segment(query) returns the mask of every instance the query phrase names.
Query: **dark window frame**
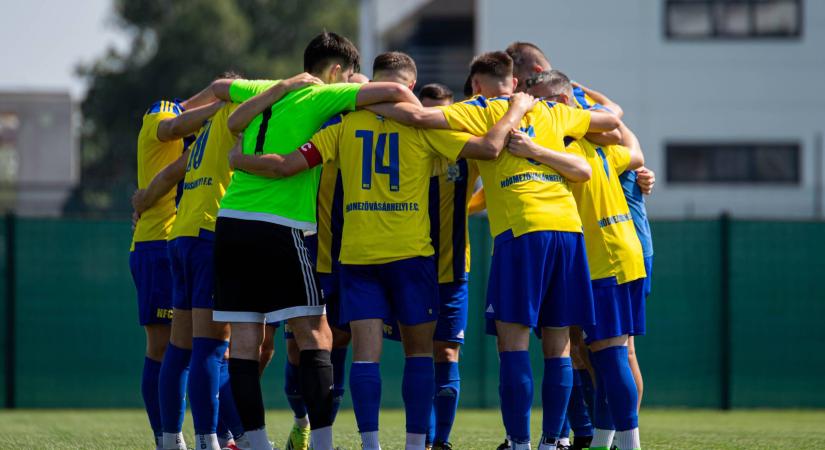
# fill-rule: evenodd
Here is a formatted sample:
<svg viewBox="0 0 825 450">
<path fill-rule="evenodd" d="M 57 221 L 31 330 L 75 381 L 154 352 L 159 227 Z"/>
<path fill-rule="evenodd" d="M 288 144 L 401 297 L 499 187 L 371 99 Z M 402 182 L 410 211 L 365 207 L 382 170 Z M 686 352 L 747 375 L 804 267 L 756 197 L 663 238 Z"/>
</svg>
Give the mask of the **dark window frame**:
<svg viewBox="0 0 825 450">
<path fill-rule="evenodd" d="M 798 187 L 802 185 L 803 169 L 803 146 L 801 141 L 795 140 L 765 140 L 761 141 L 749 140 L 744 141 L 730 140 L 709 141 L 683 140 L 666 141 L 664 146 L 665 168 L 665 180 L 668 185 L 679 186 L 739 186 L 778 187 Z M 755 171 L 755 161 L 752 156 L 748 163 L 749 178 L 744 180 L 728 179 L 699 179 L 693 180 L 675 179 L 674 166 L 677 162 L 671 152 L 680 151 L 687 147 L 694 147 L 694 150 L 710 152 L 717 149 L 738 149 L 750 147 L 752 152 L 770 145 L 779 148 L 790 147 L 795 151 L 794 172 L 794 180 L 759 180 Z"/>
<path fill-rule="evenodd" d="M 796 2 L 796 14 L 797 27 L 795 33 L 785 34 L 776 34 L 758 33 L 756 29 L 756 17 L 755 6 L 762 3 L 770 3 L 774 0 L 665 0 L 665 6 L 663 10 L 662 22 L 665 38 L 669 41 L 679 42 L 706 41 L 750 41 L 754 40 L 761 41 L 800 41 L 804 33 L 804 0 L 783 0 Z M 706 35 L 687 36 L 673 33 L 670 27 L 669 19 L 671 8 L 675 5 L 683 5 L 685 4 L 706 4 L 710 11 L 711 32 Z M 720 27 L 716 24 L 717 18 L 713 7 L 718 4 L 743 4 L 749 6 L 749 16 L 750 30 L 748 34 L 737 35 L 720 33 Z"/>
</svg>

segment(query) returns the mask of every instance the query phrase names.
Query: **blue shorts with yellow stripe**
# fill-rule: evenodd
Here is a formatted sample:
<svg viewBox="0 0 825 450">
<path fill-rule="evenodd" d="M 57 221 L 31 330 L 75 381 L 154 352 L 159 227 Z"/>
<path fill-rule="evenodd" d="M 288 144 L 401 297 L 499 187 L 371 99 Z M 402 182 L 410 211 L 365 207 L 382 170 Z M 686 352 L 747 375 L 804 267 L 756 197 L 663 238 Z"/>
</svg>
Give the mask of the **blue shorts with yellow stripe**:
<svg viewBox="0 0 825 450">
<path fill-rule="evenodd" d="M 173 307 L 177 309 L 189 310 L 193 308 L 213 309 L 214 305 L 214 233 L 207 230 L 201 230 L 199 237 L 179 237 L 169 241 L 168 247 L 172 270 L 173 284 Z"/>
<path fill-rule="evenodd" d="M 510 230 L 495 236 L 485 312 L 488 333 L 493 334 L 495 329 L 493 321 L 498 321 L 521 324 L 531 328 L 578 326 L 592 325 L 594 321 L 593 298 L 583 235 L 575 232 L 547 231 L 537 231 L 514 237 Z"/>
<path fill-rule="evenodd" d="M 172 316 L 172 280 L 166 240 L 136 242 L 134 249 L 130 254 L 129 262 L 131 272 L 137 291 L 139 322 L 141 326 L 156 324 L 170 324 Z"/>
</svg>

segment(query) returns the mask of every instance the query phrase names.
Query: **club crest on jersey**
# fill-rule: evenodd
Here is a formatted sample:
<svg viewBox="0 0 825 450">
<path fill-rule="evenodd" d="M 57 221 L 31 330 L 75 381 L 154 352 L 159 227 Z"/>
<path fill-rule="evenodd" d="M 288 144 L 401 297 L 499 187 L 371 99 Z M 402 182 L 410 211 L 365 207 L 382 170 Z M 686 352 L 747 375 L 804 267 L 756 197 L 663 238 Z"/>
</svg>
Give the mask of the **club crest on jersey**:
<svg viewBox="0 0 825 450">
<path fill-rule="evenodd" d="M 447 180 L 450 182 L 454 182 L 461 181 L 462 179 L 461 169 L 458 164 L 450 163 L 447 167 Z"/>
</svg>

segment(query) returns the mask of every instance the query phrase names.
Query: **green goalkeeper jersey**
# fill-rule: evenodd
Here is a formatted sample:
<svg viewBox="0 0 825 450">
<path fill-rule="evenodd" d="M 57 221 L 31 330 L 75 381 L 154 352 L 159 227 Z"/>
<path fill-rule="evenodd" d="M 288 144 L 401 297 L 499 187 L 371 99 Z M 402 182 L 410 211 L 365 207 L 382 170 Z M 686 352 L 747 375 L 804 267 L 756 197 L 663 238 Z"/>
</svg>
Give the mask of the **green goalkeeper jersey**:
<svg viewBox="0 0 825 450">
<path fill-rule="evenodd" d="M 311 85 L 289 93 L 267 110 L 255 117 L 243 133 L 243 154 L 288 154 L 309 140 L 325 121 L 337 113 L 354 110 L 360 84 L 341 83 L 324 85 Z M 316 201 L 321 167 L 316 167 L 290 177 L 276 179 L 258 176 L 240 171 L 235 171 L 220 205 L 219 217 L 264 221 L 299 229 L 315 231 L 316 227 Z M 233 102 L 241 103 L 277 84 L 280 80 L 235 80 L 230 87 L 230 95 Z"/>
</svg>

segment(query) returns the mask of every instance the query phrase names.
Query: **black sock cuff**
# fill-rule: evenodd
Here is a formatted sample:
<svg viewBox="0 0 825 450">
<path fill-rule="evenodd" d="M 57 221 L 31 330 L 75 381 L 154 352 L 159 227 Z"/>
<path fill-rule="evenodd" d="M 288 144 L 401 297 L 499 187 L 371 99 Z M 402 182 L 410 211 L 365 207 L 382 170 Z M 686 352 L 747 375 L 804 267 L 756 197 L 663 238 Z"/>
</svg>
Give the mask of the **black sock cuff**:
<svg viewBox="0 0 825 450">
<path fill-rule="evenodd" d="M 331 366 L 331 352 L 326 350 L 304 350 L 300 352 L 300 365 L 304 367 L 324 367 Z"/>
<path fill-rule="evenodd" d="M 254 360 L 243 359 L 237 358 L 228 358 L 229 370 L 233 372 L 246 374 L 253 373 L 257 376 L 259 368 L 259 362 Z"/>
</svg>

